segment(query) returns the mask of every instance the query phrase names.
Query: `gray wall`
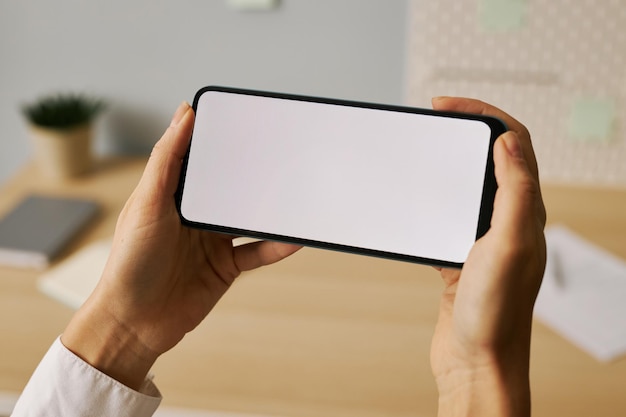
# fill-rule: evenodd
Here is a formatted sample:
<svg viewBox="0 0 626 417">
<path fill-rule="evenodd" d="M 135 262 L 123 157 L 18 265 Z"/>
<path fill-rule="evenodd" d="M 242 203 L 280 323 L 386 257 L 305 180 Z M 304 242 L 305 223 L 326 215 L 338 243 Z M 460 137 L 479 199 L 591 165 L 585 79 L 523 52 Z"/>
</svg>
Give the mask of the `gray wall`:
<svg viewBox="0 0 626 417">
<path fill-rule="evenodd" d="M 397 104 L 403 101 L 405 40 L 408 0 L 282 0 L 275 12 L 245 13 L 233 11 L 225 0 L 137 1 L 121 0 L 97 1 L 75 0 L 0 0 L 0 179 L 2 183 L 32 156 L 26 125 L 19 109 L 20 105 L 44 94 L 62 91 L 84 92 L 104 97 L 109 103 L 109 109 L 99 121 L 96 148 L 99 154 L 147 152 L 169 122 L 170 115 L 182 100 L 191 101 L 196 90 L 205 85 L 215 84 Z"/>
</svg>

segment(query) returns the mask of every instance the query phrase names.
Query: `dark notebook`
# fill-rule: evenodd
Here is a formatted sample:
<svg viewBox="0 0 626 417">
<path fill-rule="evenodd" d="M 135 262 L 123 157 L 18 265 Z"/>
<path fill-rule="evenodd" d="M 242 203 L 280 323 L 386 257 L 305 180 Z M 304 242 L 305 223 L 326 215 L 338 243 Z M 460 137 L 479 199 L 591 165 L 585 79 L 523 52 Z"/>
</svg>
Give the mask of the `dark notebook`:
<svg viewBox="0 0 626 417">
<path fill-rule="evenodd" d="M 81 199 L 32 195 L 26 198 L 4 217 L 0 221 L 0 264 L 22 267 L 44 268 L 53 260 L 82 229 L 94 218 L 98 211 L 98 204 L 92 201 Z"/>
</svg>

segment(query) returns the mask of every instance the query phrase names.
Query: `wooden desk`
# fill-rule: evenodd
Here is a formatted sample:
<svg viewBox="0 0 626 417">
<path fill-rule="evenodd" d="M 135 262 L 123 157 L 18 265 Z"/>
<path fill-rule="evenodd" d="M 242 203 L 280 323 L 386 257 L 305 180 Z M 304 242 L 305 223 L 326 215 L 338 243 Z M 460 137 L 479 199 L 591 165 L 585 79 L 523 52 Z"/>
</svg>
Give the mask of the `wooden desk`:
<svg viewBox="0 0 626 417">
<path fill-rule="evenodd" d="M 0 345 L 0 390 L 21 390 L 49 345 L 63 330 L 72 314 L 72 310 L 45 296 L 36 289 L 36 282 L 39 272 L 31 270 L 0 267 L 0 333 L 3 341 Z M 145 158 L 135 160 L 112 160 L 100 163 L 91 175 L 82 178 L 61 183 L 51 181 L 40 175 L 34 164 L 28 165 L 0 188 L 0 216 L 2 216 L 29 193 L 36 193 L 65 196 L 88 197 L 101 203 L 101 214 L 93 224 L 61 254 L 57 262 L 70 255 L 83 245 L 113 234 L 117 216 L 127 198 L 136 185 L 145 164 Z"/>
<path fill-rule="evenodd" d="M 428 354 L 442 285 L 434 270 L 423 266 L 306 248 L 287 261 L 243 275 L 207 319 L 176 348 L 162 357 L 155 366 L 156 381 L 165 396 L 164 405 L 217 409 L 282 416 L 436 416 L 437 394 L 430 372 Z M 626 359 L 602 365 L 537 322 L 534 329 L 531 372 L 534 416 L 626 416 Z M 4 342 L 0 346 L 0 390 L 20 390 L 53 339 L 62 332 L 73 311 L 36 291 L 37 272 L 0 267 L 0 331 Z M 105 209 L 101 219 L 65 252 L 65 257 L 86 243 L 113 233 L 116 216 L 141 174 L 145 160 L 104 163 L 93 176 L 59 185 L 43 182 L 33 165 L 25 168 L 0 190 L 0 215 L 27 193 L 33 191 L 97 198 Z M 551 222 L 562 223 L 626 259 L 626 191 L 598 190 L 543 186 Z"/>
</svg>

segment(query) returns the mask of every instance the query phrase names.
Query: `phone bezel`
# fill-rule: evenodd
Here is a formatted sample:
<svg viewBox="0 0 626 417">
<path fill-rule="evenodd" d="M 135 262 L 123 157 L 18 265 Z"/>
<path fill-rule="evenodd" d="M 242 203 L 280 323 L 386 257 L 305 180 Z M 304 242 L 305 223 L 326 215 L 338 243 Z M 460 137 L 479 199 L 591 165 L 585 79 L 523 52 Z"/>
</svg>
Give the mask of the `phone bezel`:
<svg viewBox="0 0 626 417">
<path fill-rule="evenodd" d="M 483 121 L 491 130 L 483 188 L 475 240 L 479 239 L 489 230 L 497 185 L 495 178 L 493 158 L 493 146 L 497 138 L 508 129 L 506 124 L 500 119 L 490 116 L 474 114 L 440 111 L 430 109 L 329 98 L 219 86 L 206 86 L 196 92 L 193 102 L 193 111 L 196 112 L 200 98 L 204 93 L 212 91 L 280 99 L 310 102 L 409 113 Z M 284 242 L 337 251 L 442 267 L 462 268 L 463 263 L 454 262 L 351 246 L 301 238 L 198 222 L 185 218 L 181 211 L 181 204 L 184 191 L 189 153 L 193 139 L 193 134 L 182 164 L 179 183 L 175 198 L 179 215 L 183 224 L 190 227 L 237 236 Z"/>
</svg>

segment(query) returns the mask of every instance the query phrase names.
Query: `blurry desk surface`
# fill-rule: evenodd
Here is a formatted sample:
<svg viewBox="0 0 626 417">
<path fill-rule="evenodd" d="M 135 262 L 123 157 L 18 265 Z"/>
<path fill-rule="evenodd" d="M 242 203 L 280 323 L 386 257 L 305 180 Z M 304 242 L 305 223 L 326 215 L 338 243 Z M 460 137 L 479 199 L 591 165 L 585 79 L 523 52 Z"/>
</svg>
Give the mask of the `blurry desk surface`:
<svg viewBox="0 0 626 417">
<path fill-rule="evenodd" d="M 437 397 L 427 359 L 437 311 L 441 283 L 435 271 L 429 267 L 306 248 L 284 262 L 243 275 L 205 322 L 157 362 L 154 373 L 168 405 L 284 416 L 435 416 Z M 531 372 L 534 416 L 611 416 L 626 415 L 624 388 L 626 377 L 626 358 L 607 365 L 598 363 L 537 322 L 534 331 Z M 61 333 L 73 311 L 36 291 L 36 271 L 0 268 L 0 389 L 19 391 L 54 338 Z M 145 160 L 125 160 L 105 162 L 90 176 L 60 184 L 47 183 L 30 164 L 0 189 L 0 216 L 26 194 L 35 191 L 61 195 L 93 197 L 101 202 L 105 214 L 62 255 L 67 257 L 86 243 L 112 235 L 117 215 L 141 175 Z M 562 223 L 626 259 L 626 192 L 543 186 L 551 222 Z"/>
</svg>

